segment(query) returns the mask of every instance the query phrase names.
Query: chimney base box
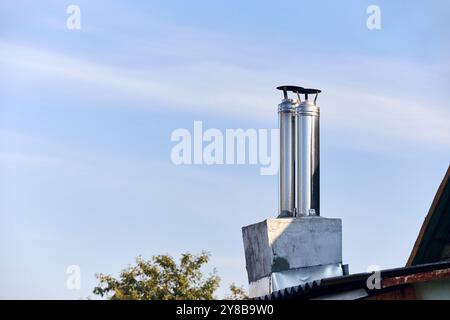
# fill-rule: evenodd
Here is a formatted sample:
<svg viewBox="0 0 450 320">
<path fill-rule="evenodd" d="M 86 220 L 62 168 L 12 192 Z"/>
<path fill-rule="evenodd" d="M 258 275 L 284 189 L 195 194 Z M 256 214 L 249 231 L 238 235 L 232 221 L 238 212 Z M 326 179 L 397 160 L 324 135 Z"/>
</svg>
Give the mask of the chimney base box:
<svg viewBox="0 0 450 320">
<path fill-rule="evenodd" d="M 299 285 L 307 282 L 324 278 L 342 275 L 342 224 L 341 219 L 325 218 L 318 216 L 306 216 L 308 217 L 269 219 L 242 228 L 247 271 L 250 288 L 250 296 L 253 297 L 270 293 L 277 290 L 283 289 L 282 287 Z"/>
</svg>

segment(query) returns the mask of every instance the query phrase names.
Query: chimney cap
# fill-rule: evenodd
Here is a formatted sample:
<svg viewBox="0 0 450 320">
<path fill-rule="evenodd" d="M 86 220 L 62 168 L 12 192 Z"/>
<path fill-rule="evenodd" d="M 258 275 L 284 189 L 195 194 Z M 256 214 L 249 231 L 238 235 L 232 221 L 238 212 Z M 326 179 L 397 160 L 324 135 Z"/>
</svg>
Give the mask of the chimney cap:
<svg viewBox="0 0 450 320">
<path fill-rule="evenodd" d="M 292 92 L 302 94 L 317 94 L 322 92 L 321 90 L 313 88 L 306 88 L 298 86 L 286 85 L 282 86 L 278 86 L 276 89 L 284 91 Z"/>
<path fill-rule="evenodd" d="M 299 86 L 285 85 L 283 86 L 278 86 L 276 89 L 284 91 L 290 91 L 296 93 L 302 93 L 300 92 L 307 89 L 304 88 Z"/>
<path fill-rule="evenodd" d="M 301 94 L 305 95 L 305 99 L 308 100 L 308 96 L 314 94 L 315 94 L 314 104 L 315 104 L 319 93 L 323 92 L 322 91 L 318 89 L 310 88 L 306 88 L 298 86 L 287 85 L 281 86 L 277 87 L 278 90 L 282 90 L 284 95 L 284 99 L 288 99 L 288 94 L 286 93 L 290 91 L 296 93 L 299 99 L 300 102 L 301 100 L 300 96 Z"/>
<path fill-rule="evenodd" d="M 322 92 L 321 90 L 312 88 L 303 88 L 303 90 L 298 93 L 303 94 L 317 94 Z"/>
</svg>

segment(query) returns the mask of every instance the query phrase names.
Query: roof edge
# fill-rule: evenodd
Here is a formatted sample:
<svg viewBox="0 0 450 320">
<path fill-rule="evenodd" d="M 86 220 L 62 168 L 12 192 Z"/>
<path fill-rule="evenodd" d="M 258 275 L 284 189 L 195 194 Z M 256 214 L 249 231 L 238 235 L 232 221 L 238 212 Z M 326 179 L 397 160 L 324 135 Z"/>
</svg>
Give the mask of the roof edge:
<svg viewBox="0 0 450 320">
<path fill-rule="evenodd" d="M 412 266 L 415 258 L 422 242 L 423 237 L 426 231 L 427 231 L 428 225 L 439 202 L 448 183 L 450 179 L 450 164 L 446 173 L 439 187 L 435 196 L 428 212 L 423 223 L 408 260 L 407 259 L 406 267 Z"/>
</svg>

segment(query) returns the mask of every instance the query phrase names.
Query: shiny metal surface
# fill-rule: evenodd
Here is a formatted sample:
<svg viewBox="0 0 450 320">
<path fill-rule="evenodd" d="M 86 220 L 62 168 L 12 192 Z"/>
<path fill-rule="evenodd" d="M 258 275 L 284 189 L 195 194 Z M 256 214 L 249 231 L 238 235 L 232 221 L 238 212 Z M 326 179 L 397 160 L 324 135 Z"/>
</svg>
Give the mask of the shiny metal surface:
<svg viewBox="0 0 450 320">
<path fill-rule="evenodd" d="M 273 272 L 271 275 L 271 286 L 272 292 L 295 286 L 300 285 L 304 285 L 313 281 L 319 281 L 326 278 L 341 276 L 343 275 L 343 268 L 342 264 L 336 264 L 321 265 L 302 268 L 288 270 L 280 272 Z"/>
<path fill-rule="evenodd" d="M 297 189 L 296 200 L 297 216 L 309 216 L 320 215 L 320 150 L 319 121 L 320 111 L 313 101 L 305 100 L 296 109 L 296 125 L 297 147 L 297 159 L 295 171 L 296 171 Z"/>
<path fill-rule="evenodd" d="M 295 108 L 298 104 L 297 100 L 293 99 L 288 99 L 285 94 L 285 98 L 278 107 L 280 138 L 280 157 L 279 180 L 279 213 L 278 217 L 291 217 L 295 216 Z"/>
<path fill-rule="evenodd" d="M 280 272 L 274 272 L 270 275 L 249 283 L 249 298 L 255 298 L 259 297 L 263 299 L 269 297 L 263 297 L 270 295 L 274 292 L 289 288 L 293 288 L 297 286 L 301 286 L 307 290 L 307 286 L 312 287 L 313 282 L 316 282 L 319 287 L 321 280 L 328 278 L 337 277 L 345 275 L 343 265 L 338 263 L 333 264 L 321 265 L 302 268 L 293 269 Z"/>
</svg>

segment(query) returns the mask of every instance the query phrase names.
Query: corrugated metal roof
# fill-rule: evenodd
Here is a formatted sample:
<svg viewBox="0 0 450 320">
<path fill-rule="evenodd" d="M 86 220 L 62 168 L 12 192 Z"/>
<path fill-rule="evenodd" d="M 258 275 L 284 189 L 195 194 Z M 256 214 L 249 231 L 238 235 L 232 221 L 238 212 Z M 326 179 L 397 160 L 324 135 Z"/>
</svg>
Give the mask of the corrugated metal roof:
<svg viewBox="0 0 450 320">
<path fill-rule="evenodd" d="M 377 294 L 381 291 L 375 290 L 369 290 L 367 287 L 367 279 L 374 273 L 359 273 L 351 275 L 324 279 L 320 281 L 316 281 L 303 285 L 293 287 L 274 292 L 272 294 L 256 298 L 256 300 L 273 300 L 296 299 L 311 299 L 336 293 L 342 293 L 348 291 L 360 289 L 366 289 L 368 296 L 372 294 Z M 450 261 L 428 264 L 390 269 L 380 271 L 380 275 L 383 289 L 415 282 L 428 281 L 433 279 L 450 278 Z"/>
</svg>

